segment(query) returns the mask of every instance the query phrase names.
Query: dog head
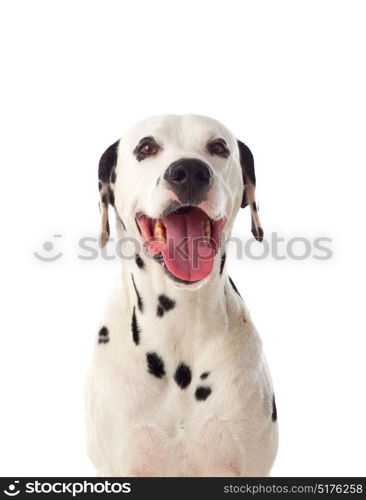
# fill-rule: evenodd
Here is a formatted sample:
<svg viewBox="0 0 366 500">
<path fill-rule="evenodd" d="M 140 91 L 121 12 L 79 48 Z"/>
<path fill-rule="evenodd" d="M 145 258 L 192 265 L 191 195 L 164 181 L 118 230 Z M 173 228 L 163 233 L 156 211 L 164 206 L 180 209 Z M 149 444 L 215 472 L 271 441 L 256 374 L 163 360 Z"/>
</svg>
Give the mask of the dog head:
<svg viewBox="0 0 366 500">
<path fill-rule="evenodd" d="M 255 196 L 255 174 L 253 157 L 248 147 L 236 138 L 220 123 L 210 118 L 194 115 L 164 115 L 147 119 L 136 125 L 119 141 L 110 146 L 101 157 L 99 168 L 99 185 L 102 223 L 100 241 L 101 246 L 105 245 L 109 238 L 108 205 L 114 206 L 127 234 L 141 239 L 149 254 L 162 263 L 172 278 L 185 283 L 197 282 L 209 276 L 212 271 L 215 257 L 223 241 L 222 234 L 229 234 L 236 214 L 240 207 L 250 206 L 252 218 L 252 233 L 258 241 L 263 240 L 263 231 L 260 224 Z"/>
</svg>

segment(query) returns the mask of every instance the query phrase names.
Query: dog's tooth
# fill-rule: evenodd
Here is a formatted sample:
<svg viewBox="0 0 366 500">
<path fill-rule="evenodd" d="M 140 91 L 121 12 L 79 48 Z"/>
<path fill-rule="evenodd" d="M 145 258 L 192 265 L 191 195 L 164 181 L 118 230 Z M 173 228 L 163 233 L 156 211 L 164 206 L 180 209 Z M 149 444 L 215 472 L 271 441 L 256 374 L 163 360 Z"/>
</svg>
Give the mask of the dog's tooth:
<svg viewBox="0 0 366 500">
<path fill-rule="evenodd" d="M 157 219 L 155 223 L 154 229 L 154 233 L 159 233 L 161 234 L 163 230 L 163 226 L 164 227 L 161 219 Z"/>
<path fill-rule="evenodd" d="M 211 236 L 211 225 L 209 219 L 206 219 L 204 223 L 204 235 L 207 240 L 210 240 Z"/>
<path fill-rule="evenodd" d="M 160 239 L 165 239 L 165 227 L 161 219 L 157 219 L 154 226 L 154 237 Z"/>
</svg>

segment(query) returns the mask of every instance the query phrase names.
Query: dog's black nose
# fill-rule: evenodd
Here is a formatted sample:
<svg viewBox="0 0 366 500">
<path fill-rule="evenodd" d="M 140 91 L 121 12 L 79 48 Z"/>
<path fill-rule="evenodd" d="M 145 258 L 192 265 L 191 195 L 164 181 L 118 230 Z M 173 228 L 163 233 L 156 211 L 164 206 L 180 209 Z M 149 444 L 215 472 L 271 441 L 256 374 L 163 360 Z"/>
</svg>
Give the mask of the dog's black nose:
<svg viewBox="0 0 366 500">
<path fill-rule="evenodd" d="M 164 178 L 171 188 L 177 195 L 182 203 L 198 203 L 203 200 L 204 197 L 207 192 L 212 180 L 212 169 L 205 163 L 198 159 L 180 159 L 169 166 L 164 175 Z"/>
</svg>

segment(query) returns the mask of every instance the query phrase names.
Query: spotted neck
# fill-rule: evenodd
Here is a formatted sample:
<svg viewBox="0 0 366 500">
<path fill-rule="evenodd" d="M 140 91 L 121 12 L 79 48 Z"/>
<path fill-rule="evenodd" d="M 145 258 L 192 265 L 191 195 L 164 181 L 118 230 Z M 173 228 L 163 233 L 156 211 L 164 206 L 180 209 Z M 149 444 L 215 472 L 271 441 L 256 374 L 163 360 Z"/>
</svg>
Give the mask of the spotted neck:
<svg viewBox="0 0 366 500">
<path fill-rule="evenodd" d="M 212 273 L 207 281 L 193 286 L 175 283 L 172 278 L 168 276 L 162 264 L 156 262 L 144 254 L 135 254 L 134 259 L 122 264 L 122 281 L 127 285 L 131 301 L 133 302 L 137 310 L 143 312 L 145 302 L 151 303 L 151 297 L 155 297 L 156 305 L 156 314 L 159 318 L 175 308 L 175 303 L 179 300 L 180 305 L 192 312 L 197 309 L 204 310 L 206 314 L 211 310 L 216 312 L 225 298 L 224 288 L 227 281 L 227 277 L 225 269 L 225 255 L 217 257 Z"/>
</svg>

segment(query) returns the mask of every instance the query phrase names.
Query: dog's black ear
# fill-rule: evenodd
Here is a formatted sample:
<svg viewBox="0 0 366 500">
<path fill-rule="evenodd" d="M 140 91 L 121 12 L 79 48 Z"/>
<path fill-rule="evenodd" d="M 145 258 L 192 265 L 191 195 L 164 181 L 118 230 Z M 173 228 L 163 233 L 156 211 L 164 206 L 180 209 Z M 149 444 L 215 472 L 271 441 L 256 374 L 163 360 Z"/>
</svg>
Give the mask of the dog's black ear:
<svg viewBox="0 0 366 500">
<path fill-rule="evenodd" d="M 244 208 L 248 205 L 250 206 L 252 227 L 251 228 L 253 236 L 259 241 L 262 241 L 264 233 L 260 221 L 258 211 L 258 206 L 255 195 L 256 179 L 255 175 L 254 160 L 252 153 L 248 147 L 238 139 L 237 143 L 238 143 L 240 162 L 242 170 L 242 174 L 244 187 L 241 207 Z"/>
<path fill-rule="evenodd" d="M 110 203 L 114 207 L 114 186 L 116 178 L 115 168 L 117 163 L 119 142 L 118 141 L 107 148 L 107 149 L 100 158 L 98 172 L 98 184 L 100 195 L 100 203 L 99 203 L 101 215 L 101 228 L 99 238 L 99 245 L 101 248 L 105 246 L 110 236 L 110 229 L 108 217 L 108 207 Z"/>
</svg>

